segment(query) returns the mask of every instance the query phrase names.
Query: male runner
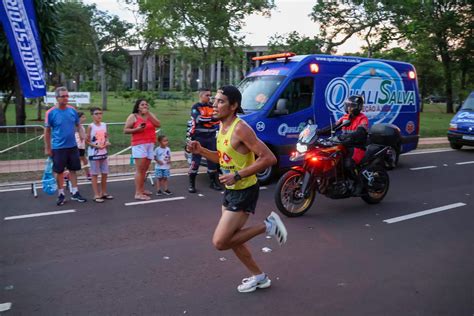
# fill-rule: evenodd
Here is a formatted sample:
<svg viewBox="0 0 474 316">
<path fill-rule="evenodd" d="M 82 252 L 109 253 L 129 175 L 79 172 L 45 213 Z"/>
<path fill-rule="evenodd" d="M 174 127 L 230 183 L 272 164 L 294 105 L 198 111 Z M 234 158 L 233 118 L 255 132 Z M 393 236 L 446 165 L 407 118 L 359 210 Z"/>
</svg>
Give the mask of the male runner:
<svg viewBox="0 0 474 316">
<path fill-rule="evenodd" d="M 267 275 L 261 270 L 254 260 L 246 244 L 247 241 L 258 235 L 265 233 L 275 236 L 280 245 L 284 244 L 287 239 L 287 231 L 279 216 L 273 212 L 269 215 L 263 223 L 254 226 L 243 228 L 251 213 L 255 212 L 259 191 L 258 181 L 255 174 L 276 163 L 276 158 L 266 145 L 258 139 L 254 131 L 242 120 L 236 115 L 243 112 L 241 105 L 241 92 L 234 86 L 224 86 L 217 91 L 213 107 L 213 116 L 221 121 L 221 124 L 217 139 L 217 151 L 211 151 L 205 148 L 197 141 L 190 141 L 187 149 L 193 153 L 203 155 L 207 159 L 220 164 L 223 173 L 218 179 L 226 186 L 221 217 L 213 235 L 213 244 L 219 251 L 232 249 L 241 262 L 245 265 L 252 275 L 244 279 L 238 287 L 238 292 L 252 292 L 259 288 L 266 288 L 270 286 L 271 282 Z"/>
</svg>

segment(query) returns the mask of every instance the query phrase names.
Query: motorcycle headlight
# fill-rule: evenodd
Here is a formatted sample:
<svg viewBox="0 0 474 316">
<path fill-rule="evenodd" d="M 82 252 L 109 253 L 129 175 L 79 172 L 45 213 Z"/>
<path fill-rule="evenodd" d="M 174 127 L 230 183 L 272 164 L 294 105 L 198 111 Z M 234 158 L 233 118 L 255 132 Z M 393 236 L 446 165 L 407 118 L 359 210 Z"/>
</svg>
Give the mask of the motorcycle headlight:
<svg viewBox="0 0 474 316">
<path fill-rule="evenodd" d="M 307 145 L 302 145 L 304 144 L 297 143 L 296 148 L 299 153 L 305 153 L 307 150 Z"/>
</svg>

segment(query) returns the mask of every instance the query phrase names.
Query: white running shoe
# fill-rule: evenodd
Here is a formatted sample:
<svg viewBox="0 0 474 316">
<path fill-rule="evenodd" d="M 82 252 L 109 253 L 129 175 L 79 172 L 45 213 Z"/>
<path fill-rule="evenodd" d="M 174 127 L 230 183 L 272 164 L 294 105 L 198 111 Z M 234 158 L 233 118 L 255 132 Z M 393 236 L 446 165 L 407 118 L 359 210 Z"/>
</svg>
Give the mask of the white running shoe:
<svg viewBox="0 0 474 316">
<path fill-rule="evenodd" d="M 285 226 L 277 213 L 273 212 L 271 212 L 271 214 L 266 218 L 266 222 L 270 224 L 271 229 L 270 227 L 269 235 L 272 235 L 276 237 L 278 242 L 280 246 L 287 242 L 287 231 Z"/>
<path fill-rule="evenodd" d="M 252 292 L 256 290 L 258 288 L 266 288 L 270 287 L 271 283 L 271 281 L 266 274 L 263 280 L 257 281 L 256 277 L 254 276 L 248 277 L 250 278 L 245 278 L 242 280 L 242 284 L 240 284 L 237 288 L 239 292 L 244 293 Z"/>
</svg>

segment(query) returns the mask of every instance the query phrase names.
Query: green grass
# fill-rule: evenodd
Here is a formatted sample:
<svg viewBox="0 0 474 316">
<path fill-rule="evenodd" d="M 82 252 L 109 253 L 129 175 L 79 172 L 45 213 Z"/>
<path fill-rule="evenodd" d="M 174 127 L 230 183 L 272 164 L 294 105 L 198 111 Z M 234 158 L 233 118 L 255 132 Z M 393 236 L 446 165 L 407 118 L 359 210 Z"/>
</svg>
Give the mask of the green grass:
<svg viewBox="0 0 474 316">
<path fill-rule="evenodd" d="M 438 103 L 436 104 L 424 104 L 424 111 L 420 115 L 420 137 L 446 137 L 447 131 L 449 127 L 449 124 L 454 114 L 446 114 L 446 104 Z"/>
<path fill-rule="evenodd" d="M 171 151 L 182 151 L 185 144 L 185 138 L 186 124 L 190 116 L 190 111 L 192 104 L 197 101 L 193 99 L 182 100 L 172 99 L 154 99 L 151 111 L 156 114 L 162 125 L 161 132 L 169 136 Z M 110 149 L 111 154 L 130 146 L 130 135 L 124 135 L 122 131 L 124 121 L 131 112 L 135 99 L 126 99 L 113 93 L 108 94 L 108 110 L 104 112 L 103 121 L 109 123 L 109 132 L 112 145 Z M 446 104 L 426 104 L 420 116 L 421 123 L 420 130 L 421 137 L 445 137 L 453 114 L 446 114 Z M 0 155 L 0 160 L 14 160 L 44 157 L 42 140 L 36 140 Z M 0 151 L 11 146 L 40 135 L 42 130 L 36 130 L 18 134 L 15 130 L 10 133 L 0 133 Z M 37 111 L 35 105 L 27 105 L 27 125 L 43 125 L 45 109 L 41 112 L 43 121 L 36 121 Z M 7 123 L 12 126 L 15 122 L 15 112 L 14 105 L 10 104 L 7 113 Z M 100 93 L 93 93 L 91 99 L 91 106 L 100 104 Z M 91 116 L 87 108 L 81 109 L 86 113 L 87 123 L 91 123 Z M 110 124 L 112 122 L 122 123 L 118 125 Z"/>
</svg>

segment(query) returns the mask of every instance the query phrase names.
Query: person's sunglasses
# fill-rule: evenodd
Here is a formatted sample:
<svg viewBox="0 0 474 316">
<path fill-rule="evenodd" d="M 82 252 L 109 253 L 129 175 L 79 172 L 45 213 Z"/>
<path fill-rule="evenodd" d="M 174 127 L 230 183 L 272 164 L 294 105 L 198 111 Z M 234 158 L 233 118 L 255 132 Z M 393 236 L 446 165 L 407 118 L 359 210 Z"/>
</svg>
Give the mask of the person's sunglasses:
<svg viewBox="0 0 474 316">
<path fill-rule="evenodd" d="M 58 96 L 58 98 L 65 98 L 70 96 L 68 95 L 61 95 L 63 96 Z"/>
</svg>

